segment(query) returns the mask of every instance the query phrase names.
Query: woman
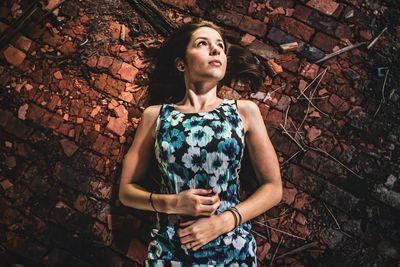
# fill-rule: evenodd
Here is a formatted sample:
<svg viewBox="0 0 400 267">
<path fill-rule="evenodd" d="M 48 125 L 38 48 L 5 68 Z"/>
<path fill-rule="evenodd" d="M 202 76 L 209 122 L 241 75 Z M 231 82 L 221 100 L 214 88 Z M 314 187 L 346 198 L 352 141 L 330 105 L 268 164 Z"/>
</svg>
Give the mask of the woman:
<svg viewBox="0 0 400 267">
<path fill-rule="evenodd" d="M 124 205 L 138 209 L 156 211 L 159 216 L 157 228 L 153 232 L 155 238 L 149 245 L 146 266 L 257 266 L 255 237 L 250 233 L 251 226 L 249 220 L 263 213 L 281 201 L 282 193 L 282 186 L 279 166 L 276 154 L 269 138 L 258 106 L 250 100 L 231 100 L 217 98 L 217 85 L 225 77 L 227 66 L 226 43 L 218 27 L 211 22 L 203 21 L 184 25 L 173 34 L 165 43 L 159 56 L 163 66 L 170 69 L 164 76 L 174 78 L 174 72 L 179 73 L 179 77 L 185 90 L 180 102 L 173 104 L 151 105 L 144 110 L 132 145 L 124 158 L 119 191 L 120 200 Z M 261 187 L 242 203 L 239 198 L 239 179 L 238 174 L 245 145 L 246 145 L 257 177 L 261 182 Z M 153 149 L 161 172 L 161 190 L 157 194 L 148 192 L 137 184 L 146 176 Z"/>
</svg>

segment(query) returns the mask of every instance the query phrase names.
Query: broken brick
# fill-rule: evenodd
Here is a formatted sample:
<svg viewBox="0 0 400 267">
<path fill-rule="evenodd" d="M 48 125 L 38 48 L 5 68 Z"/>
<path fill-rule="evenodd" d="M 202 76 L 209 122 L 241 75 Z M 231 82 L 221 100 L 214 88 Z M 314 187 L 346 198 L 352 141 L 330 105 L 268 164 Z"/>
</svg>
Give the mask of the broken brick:
<svg viewBox="0 0 400 267">
<path fill-rule="evenodd" d="M 64 138 L 64 139 L 59 140 L 62 147 L 64 152 L 67 156 L 68 157 L 72 156 L 78 149 L 78 147 L 74 142 Z"/>
<path fill-rule="evenodd" d="M 109 130 L 119 135 L 120 136 L 124 135 L 125 132 L 127 127 L 127 122 L 126 120 L 122 118 L 118 118 L 110 117 L 109 121 L 106 127 Z"/>
<path fill-rule="evenodd" d="M 10 46 L 6 48 L 3 53 L 7 62 L 12 65 L 17 66 L 19 66 L 24 60 L 26 56 L 26 54 L 20 50 L 16 48 Z"/>
</svg>

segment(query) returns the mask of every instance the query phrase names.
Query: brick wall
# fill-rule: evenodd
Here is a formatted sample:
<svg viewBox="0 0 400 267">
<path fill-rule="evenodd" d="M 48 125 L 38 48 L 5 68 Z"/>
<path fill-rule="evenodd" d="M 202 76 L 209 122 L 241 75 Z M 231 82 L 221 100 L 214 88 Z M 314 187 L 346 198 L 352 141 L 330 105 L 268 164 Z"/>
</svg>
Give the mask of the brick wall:
<svg viewBox="0 0 400 267">
<path fill-rule="evenodd" d="M 400 124 L 398 120 L 399 101 L 398 58 L 400 22 L 396 17 L 398 10 L 372 1 L 295 0 L 275 1 L 177 1 L 163 0 L 156 3 L 167 18 L 179 25 L 199 16 L 214 21 L 224 29 L 224 33 L 249 49 L 267 69 L 271 64 L 282 67 L 282 72 L 268 74 L 260 91 L 255 93 L 237 85 L 223 87 L 219 93 L 221 97 L 251 100 L 258 104 L 281 164 L 284 186 L 283 200 L 279 205 L 253 220 L 253 230 L 258 244 L 257 255 L 260 266 L 278 265 L 307 266 L 319 264 L 332 266 L 340 262 L 344 265 L 394 265 L 399 259 L 399 215 L 400 205 L 399 166 Z M 126 1 L 108 1 L 100 5 L 92 1 L 67 1 L 41 21 L 37 21 L 47 11 L 40 7 L 14 38 L 3 47 L 0 54 L 0 158 L 0 265 L 53 266 L 140 266 L 145 258 L 150 228 L 155 214 L 123 207 L 118 200 L 118 186 L 122 159 L 132 141 L 142 111 L 147 105 L 146 83 L 148 64 L 144 62 L 143 45 L 159 45 L 164 38 Z M 0 4 L 0 32 L 7 33 L 28 6 L 28 1 L 9 1 Z M 364 45 L 316 65 L 317 60 L 348 45 L 372 41 L 386 25 L 390 28 L 369 51 Z M 255 189 L 254 173 L 246 154 L 241 175 L 244 196 Z M 391 69 L 386 80 L 377 74 L 379 66 Z M 284 50 L 282 45 L 297 42 L 294 50 Z M 381 105 L 382 91 L 386 100 Z"/>
</svg>

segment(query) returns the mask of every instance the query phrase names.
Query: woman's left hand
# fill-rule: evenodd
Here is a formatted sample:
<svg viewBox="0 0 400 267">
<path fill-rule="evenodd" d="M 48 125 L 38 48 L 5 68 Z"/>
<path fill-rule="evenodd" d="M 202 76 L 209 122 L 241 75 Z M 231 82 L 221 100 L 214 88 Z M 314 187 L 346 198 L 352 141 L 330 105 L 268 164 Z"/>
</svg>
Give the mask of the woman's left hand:
<svg viewBox="0 0 400 267">
<path fill-rule="evenodd" d="M 218 216 L 214 215 L 209 217 L 205 217 L 201 218 L 180 223 L 179 225 L 180 227 L 177 232 L 177 233 L 180 238 L 181 244 L 194 251 L 195 251 L 224 233 L 223 230 L 223 224 Z"/>
</svg>

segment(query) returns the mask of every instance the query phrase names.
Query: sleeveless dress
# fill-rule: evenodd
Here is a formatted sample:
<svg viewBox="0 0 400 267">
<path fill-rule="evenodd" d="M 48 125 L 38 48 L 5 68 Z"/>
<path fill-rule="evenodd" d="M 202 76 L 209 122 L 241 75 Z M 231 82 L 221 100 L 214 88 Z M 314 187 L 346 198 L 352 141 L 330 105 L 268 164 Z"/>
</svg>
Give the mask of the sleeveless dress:
<svg viewBox="0 0 400 267">
<path fill-rule="evenodd" d="M 191 188 L 212 188 L 214 193 L 218 193 L 221 200 L 221 204 L 215 213 L 221 213 L 230 207 L 240 203 L 239 186 L 239 172 L 244 149 L 244 128 L 238 112 L 236 100 L 224 99 L 217 107 L 210 111 L 199 113 L 183 113 L 175 109 L 174 104 L 162 104 L 156 123 L 156 138 L 154 146 L 155 154 L 161 174 L 161 185 L 160 194 L 175 194 Z M 152 230 L 153 239 L 148 246 L 148 252 L 145 266 L 257 266 L 256 249 L 256 243 L 254 237 L 250 232 L 251 226 L 247 221 L 234 230 L 219 236 L 196 251 L 186 248 L 181 244 L 177 233 L 180 216 L 171 214 L 157 213 L 157 224 Z"/>
</svg>

